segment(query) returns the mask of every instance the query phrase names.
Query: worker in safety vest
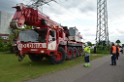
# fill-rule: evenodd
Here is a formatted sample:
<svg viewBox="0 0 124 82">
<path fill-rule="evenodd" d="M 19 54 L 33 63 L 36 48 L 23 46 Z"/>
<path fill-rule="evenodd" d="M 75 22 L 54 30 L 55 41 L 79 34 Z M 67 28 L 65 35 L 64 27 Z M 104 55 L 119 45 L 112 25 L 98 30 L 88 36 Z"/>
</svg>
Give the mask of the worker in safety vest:
<svg viewBox="0 0 124 82">
<path fill-rule="evenodd" d="M 112 44 L 110 53 L 111 55 L 111 65 L 116 65 L 116 58 L 117 48 L 114 44 L 113 42 Z"/>
<path fill-rule="evenodd" d="M 84 66 L 86 67 L 90 67 L 91 66 L 90 63 L 90 57 L 89 59 L 90 53 L 90 46 L 89 48 L 88 44 L 83 45 L 85 46 L 84 51 L 85 56 L 84 57 L 85 62 Z"/>
</svg>

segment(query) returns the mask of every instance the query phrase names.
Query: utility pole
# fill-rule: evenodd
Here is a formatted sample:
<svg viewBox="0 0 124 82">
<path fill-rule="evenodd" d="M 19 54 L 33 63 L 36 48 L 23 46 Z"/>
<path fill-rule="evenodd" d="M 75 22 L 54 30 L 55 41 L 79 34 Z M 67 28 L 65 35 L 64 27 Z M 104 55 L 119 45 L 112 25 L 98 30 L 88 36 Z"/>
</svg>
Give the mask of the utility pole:
<svg viewBox="0 0 124 82">
<path fill-rule="evenodd" d="M 97 0 L 97 24 L 96 37 L 96 44 L 100 45 L 98 44 L 104 44 L 108 45 L 109 43 L 109 38 L 108 25 L 108 19 L 107 6 L 107 0 Z"/>
</svg>

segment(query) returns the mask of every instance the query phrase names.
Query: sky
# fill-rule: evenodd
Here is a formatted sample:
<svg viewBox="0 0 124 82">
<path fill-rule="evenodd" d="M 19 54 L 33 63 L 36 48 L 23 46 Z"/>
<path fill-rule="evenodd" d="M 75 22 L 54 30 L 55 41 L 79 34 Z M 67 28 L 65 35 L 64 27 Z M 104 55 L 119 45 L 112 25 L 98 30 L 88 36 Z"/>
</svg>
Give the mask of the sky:
<svg viewBox="0 0 124 82">
<path fill-rule="evenodd" d="M 76 26 L 79 30 L 84 39 L 82 40 L 85 42 L 89 41 L 93 43 L 95 43 L 97 23 L 97 0 L 55 0 L 58 2 L 50 2 L 49 5 L 45 5 L 41 7 L 43 8 L 39 8 L 39 10 L 46 14 L 53 20 L 64 26 L 72 27 Z M 108 22 L 109 40 L 112 42 L 114 42 L 119 39 L 121 42 L 122 43 L 124 44 L 124 28 L 123 30 L 124 24 L 124 13 L 124 0 L 107 0 Z M 12 7 L 16 5 L 18 3 L 22 3 L 29 4 L 31 3 L 30 0 L 0 0 L 0 10 L 2 10 L 8 12 L 14 13 L 15 11 Z"/>
</svg>

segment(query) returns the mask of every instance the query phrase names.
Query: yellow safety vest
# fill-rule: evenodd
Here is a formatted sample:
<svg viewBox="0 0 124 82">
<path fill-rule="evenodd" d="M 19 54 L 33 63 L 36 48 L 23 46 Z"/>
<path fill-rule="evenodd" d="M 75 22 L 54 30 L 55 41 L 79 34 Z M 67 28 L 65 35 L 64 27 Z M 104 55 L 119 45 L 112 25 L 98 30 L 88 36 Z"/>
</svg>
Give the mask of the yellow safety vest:
<svg viewBox="0 0 124 82">
<path fill-rule="evenodd" d="M 84 50 L 84 52 L 89 53 L 90 53 L 90 48 L 89 47 L 85 47 Z"/>
</svg>

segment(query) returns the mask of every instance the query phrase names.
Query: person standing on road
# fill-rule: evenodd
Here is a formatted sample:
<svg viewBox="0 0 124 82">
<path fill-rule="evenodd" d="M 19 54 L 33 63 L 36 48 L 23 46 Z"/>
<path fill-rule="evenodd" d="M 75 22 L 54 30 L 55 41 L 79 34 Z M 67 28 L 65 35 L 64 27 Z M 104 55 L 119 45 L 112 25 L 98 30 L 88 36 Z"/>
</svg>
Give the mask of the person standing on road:
<svg viewBox="0 0 124 82">
<path fill-rule="evenodd" d="M 85 62 L 84 67 L 90 67 L 91 66 L 90 63 L 90 57 L 89 59 L 90 53 L 90 48 L 87 43 L 86 45 L 85 43 L 84 54 L 85 54 L 84 58 Z"/>
<path fill-rule="evenodd" d="M 94 47 L 94 53 L 96 53 L 96 44 Z"/>
<path fill-rule="evenodd" d="M 114 44 L 113 42 L 112 45 L 112 46 L 110 50 L 112 51 L 110 51 L 111 57 L 111 65 L 116 65 L 116 55 L 117 49 L 115 45 Z"/>
<path fill-rule="evenodd" d="M 116 59 L 118 60 L 120 53 L 119 55 L 120 51 L 120 48 L 118 44 L 116 47 Z"/>
<path fill-rule="evenodd" d="M 123 46 L 121 46 L 120 49 L 121 54 L 123 54 Z"/>
</svg>

